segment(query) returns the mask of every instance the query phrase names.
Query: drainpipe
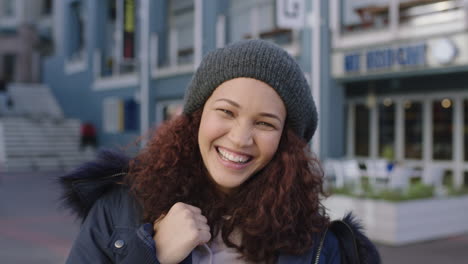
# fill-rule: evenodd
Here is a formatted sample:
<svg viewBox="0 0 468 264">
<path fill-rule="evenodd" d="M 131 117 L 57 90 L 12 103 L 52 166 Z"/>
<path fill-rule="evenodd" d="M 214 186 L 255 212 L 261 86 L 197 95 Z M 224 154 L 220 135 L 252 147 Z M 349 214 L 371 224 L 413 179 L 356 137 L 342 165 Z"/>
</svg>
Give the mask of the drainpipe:
<svg viewBox="0 0 468 264">
<path fill-rule="evenodd" d="M 140 89 L 139 93 L 140 105 L 140 125 L 141 143 L 141 147 L 145 146 L 147 142 L 146 136 L 149 129 L 149 91 L 150 77 L 149 68 L 150 70 L 149 60 L 150 56 L 149 51 L 149 43 L 150 39 L 149 20 L 150 4 L 149 0 L 141 0 L 140 9 L 141 29 L 140 54 Z"/>
</svg>

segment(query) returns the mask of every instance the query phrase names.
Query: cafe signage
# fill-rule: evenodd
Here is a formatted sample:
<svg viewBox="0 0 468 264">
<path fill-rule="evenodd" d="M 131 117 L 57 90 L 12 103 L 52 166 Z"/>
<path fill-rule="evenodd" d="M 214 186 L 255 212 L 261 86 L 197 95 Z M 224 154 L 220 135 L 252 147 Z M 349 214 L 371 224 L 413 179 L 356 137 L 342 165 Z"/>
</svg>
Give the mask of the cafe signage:
<svg viewBox="0 0 468 264">
<path fill-rule="evenodd" d="M 363 52 L 357 52 L 349 53 L 344 56 L 344 68 L 346 73 L 358 73 L 363 71 L 391 70 L 397 67 L 407 67 L 422 66 L 426 65 L 426 43 L 421 43 L 423 44 L 408 45 L 393 47 L 388 47 L 370 50 Z"/>
</svg>

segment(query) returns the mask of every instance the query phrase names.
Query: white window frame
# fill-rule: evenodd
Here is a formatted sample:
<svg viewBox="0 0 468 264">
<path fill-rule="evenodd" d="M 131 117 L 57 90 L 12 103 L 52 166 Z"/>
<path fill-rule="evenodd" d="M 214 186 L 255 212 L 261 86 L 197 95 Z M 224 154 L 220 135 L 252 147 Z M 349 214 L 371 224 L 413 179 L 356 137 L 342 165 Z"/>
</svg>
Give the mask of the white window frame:
<svg viewBox="0 0 468 264">
<path fill-rule="evenodd" d="M 464 179 L 464 173 L 468 171 L 468 161 L 464 160 L 464 143 L 463 124 L 464 120 L 463 105 L 463 101 L 468 99 L 468 92 L 435 92 L 426 94 L 385 95 L 376 97 L 378 103 L 380 103 L 386 98 L 391 98 L 395 106 L 395 159 L 410 167 L 423 168 L 433 164 L 443 167 L 444 169 L 452 171 L 455 186 L 459 187 L 462 186 Z M 444 161 L 433 159 L 432 110 L 432 102 L 443 99 L 448 98 L 452 100 L 453 114 L 453 141 L 452 160 Z M 421 160 L 407 159 L 404 158 L 404 101 L 406 100 L 421 102 L 423 107 L 423 151 Z M 369 159 L 378 159 L 378 153 L 374 150 L 378 148 L 378 121 L 377 104 L 369 108 L 370 121 L 369 130 L 370 140 L 369 138 L 370 153 L 369 157 L 354 156 L 355 110 L 355 104 L 366 104 L 366 97 L 347 98 L 347 113 L 348 117 L 346 138 L 347 142 L 346 156 L 363 162 Z"/>
<path fill-rule="evenodd" d="M 116 60 L 113 66 L 112 75 L 106 76 L 102 76 L 102 52 L 98 49 L 95 50 L 93 54 L 93 67 L 94 81 L 92 85 L 92 89 L 97 91 L 121 89 L 139 85 L 139 80 L 137 66 L 133 72 L 123 73 L 120 72 L 120 65 L 122 60 L 123 38 L 124 0 L 114 0 L 116 3 L 116 25 L 113 34 L 116 45 L 112 58 Z M 138 16 L 138 10 L 136 7 L 135 12 L 135 28 L 142 25 L 137 24 Z M 136 45 L 135 56 L 135 61 L 139 60 L 138 59 L 137 49 Z M 135 45 L 137 42 L 136 40 L 138 36 L 137 30 L 135 30 Z M 136 6 L 140 4 L 138 0 L 134 0 Z"/>
<path fill-rule="evenodd" d="M 151 77 L 154 79 L 169 77 L 193 73 L 195 71 L 202 59 L 203 33 L 203 0 L 194 0 L 194 5 L 193 42 L 194 58 L 192 63 L 190 63 L 179 65 L 177 62 L 178 59 L 177 50 L 174 48 L 179 46 L 176 31 L 171 30 L 167 36 L 170 42 L 168 46 L 169 61 L 169 65 L 160 67 L 158 65 L 158 46 L 161 40 L 162 42 L 168 40 L 159 38 L 158 34 L 154 33 L 151 34 L 151 49 L 150 53 L 151 63 L 150 61 L 151 69 Z"/>
<path fill-rule="evenodd" d="M 156 102 L 155 111 L 155 122 L 157 125 L 161 124 L 164 120 L 164 108 L 170 105 L 181 105 L 179 106 L 183 107 L 183 99 L 174 99 L 170 100 L 160 100 Z"/>
<path fill-rule="evenodd" d="M 23 22 L 24 14 L 24 0 L 14 0 L 13 2 L 14 6 L 13 8 L 13 12 L 14 13 L 9 16 L 4 15 L 6 14 L 0 14 L 0 28 L 9 28 L 13 29 L 18 27 L 21 23 L 22 20 Z M 1 4 L 5 4 L 2 0 Z M 2 8 L 3 11 L 3 5 L 1 8 Z"/>
<path fill-rule="evenodd" d="M 102 104 L 103 110 L 102 108 L 103 117 L 102 115 L 103 125 L 103 129 L 104 133 L 115 134 L 123 132 L 120 130 L 119 123 L 119 116 L 120 114 L 118 110 L 118 105 L 121 101 L 119 98 L 115 97 L 108 97 L 103 100 Z"/>
<path fill-rule="evenodd" d="M 374 30 L 344 34 L 341 31 L 341 5 L 343 0 L 330 0 L 330 7 L 329 12 L 332 41 L 332 48 L 342 50 L 366 47 L 379 44 L 383 44 L 410 39 L 420 38 L 424 38 L 437 35 L 446 35 L 466 31 L 468 28 L 468 1 L 463 1 L 464 19 L 464 24 L 457 21 L 446 23 L 433 24 L 421 26 L 401 26 L 398 21 L 399 17 L 399 5 L 402 0 L 389 0 L 389 27 L 381 30 Z"/>
<path fill-rule="evenodd" d="M 259 9 L 258 4 L 259 1 L 266 1 L 264 0 L 254 0 L 252 4 L 253 5 L 250 9 L 250 19 L 251 23 L 250 30 L 250 34 L 252 38 L 256 39 L 260 38 L 260 34 L 258 25 L 261 20 L 258 10 Z M 291 29 L 292 39 L 290 44 L 281 46 L 291 55 L 294 56 L 299 56 L 300 52 L 299 29 Z M 277 17 L 277 12 L 274 8 L 272 16 Z M 275 5 L 276 0 L 271 2 Z M 226 28 L 226 24 L 224 21 L 224 25 Z M 227 30 L 225 28 L 224 32 Z M 229 0 L 234 1 L 236 0 Z M 218 22 L 221 23 L 223 22 Z"/>
<path fill-rule="evenodd" d="M 87 19 L 88 14 L 87 12 L 88 6 L 87 2 L 83 0 L 80 0 L 80 4 L 82 5 L 83 19 L 83 47 L 78 51 L 79 55 L 71 58 L 67 54 L 65 61 L 64 70 L 67 75 L 70 75 L 78 73 L 83 72 L 87 69 L 88 65 L 87 53 L 88 41 L 88 36 L 87 34 L 89 29 L 88 17 Z M 64 5 L 67 9 L 71 9 L 71 5 L 72 4 L 68 3 Z"/>
</svg>

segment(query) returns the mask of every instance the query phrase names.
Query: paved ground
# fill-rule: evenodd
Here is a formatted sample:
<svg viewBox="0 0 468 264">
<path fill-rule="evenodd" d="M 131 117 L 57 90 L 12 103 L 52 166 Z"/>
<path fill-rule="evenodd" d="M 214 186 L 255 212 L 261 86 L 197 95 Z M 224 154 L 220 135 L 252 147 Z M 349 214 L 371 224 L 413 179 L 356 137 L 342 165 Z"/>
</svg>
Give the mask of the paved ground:
<svg viewBox="0 0 468 264">
<path fill-rule="evenodd" d="M 13 174 L 1 175 L 0 180 L 0 264 L 55 264 L 64 263 L 73 239 L 78 229 L 72 217 L 64 212 L 58 210 L 58 188 L 52 182 L 57 173 L 19 173 Z"/>
<path fill-rule="evenodd" d="M 58 188 L 52 181 L 59 173 L 18 173 L 14 174 L 0 174 L 0 264 L 55 264 L 64 263 L 74 237 L 78 230 L 78 225 L 71 216 L 65 212 L 58 210 Z M 396 263 L 401 264 L 459 264 L 468 264 L 468 233 L 450 238 L 398 247 L 378 246 L 382 256 L 384 264 Z"/>
</svg>

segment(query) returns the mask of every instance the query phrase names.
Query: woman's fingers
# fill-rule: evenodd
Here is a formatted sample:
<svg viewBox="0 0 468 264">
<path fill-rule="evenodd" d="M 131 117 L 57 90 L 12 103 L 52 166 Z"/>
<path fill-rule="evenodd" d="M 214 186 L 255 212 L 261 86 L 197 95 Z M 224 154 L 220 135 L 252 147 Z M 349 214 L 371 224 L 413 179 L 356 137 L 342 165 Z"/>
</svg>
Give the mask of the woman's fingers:
<svg viewBox="0 0 468 264">
<path fill-rule="evenodd" d="M 210 232 L 205 230 L 201 230 L 199 234 L 199 241 L 198 245 L 201 245 L 209 242 L 211 238 L 211 234 Z"/>
<path fill-rule="evenodd" d="M 184 259 L 196 246 L 206 243 L 211 239 L 210 227 L 207 223 L 207 218 L 203 216 L 199 208 L 179 202 L 173 205 L 167 214 L 160 217 L 155 221 L 153 226 L 155 230 L 155 234 L 153 238 L 156 244 L 156 251 L 158 260 L 162 263 L 166 262 L 173 263 L 177 263 Z"/>
<path fill-rule="evenodd" d="M 175 204 L 181 204 L 184 208 L 188 209 L 194 213 L 199 214 L 201 214 L 201 209 L 197 207 L 187 204 L 181 203 L 180 202 Z"/>
<path fill-rule="evenodd" d="M 199 223 L 203 224 L 207 224 L 207 218 L 201 214 L 197 214 L 199 215 L 195 215 L 195 220 Z"/>
</svg>

